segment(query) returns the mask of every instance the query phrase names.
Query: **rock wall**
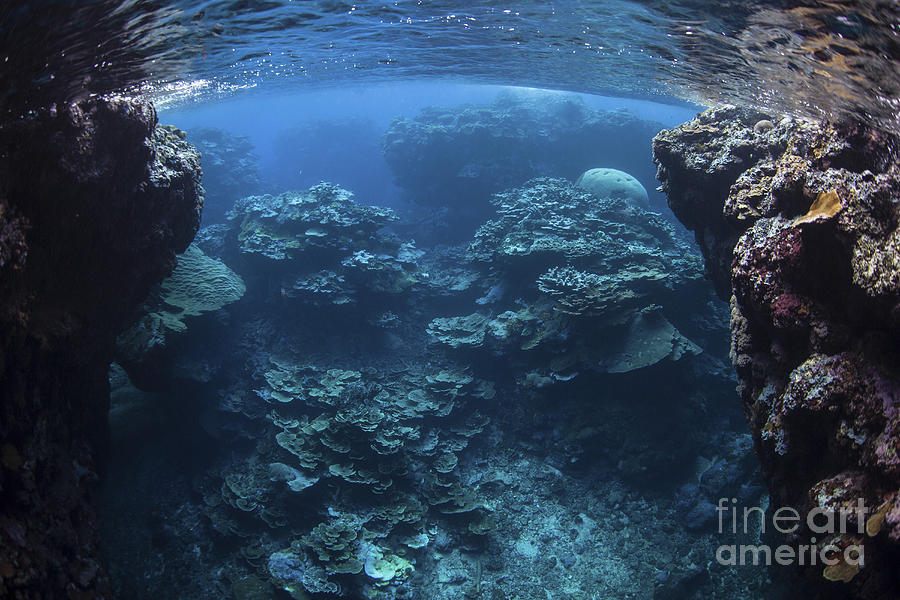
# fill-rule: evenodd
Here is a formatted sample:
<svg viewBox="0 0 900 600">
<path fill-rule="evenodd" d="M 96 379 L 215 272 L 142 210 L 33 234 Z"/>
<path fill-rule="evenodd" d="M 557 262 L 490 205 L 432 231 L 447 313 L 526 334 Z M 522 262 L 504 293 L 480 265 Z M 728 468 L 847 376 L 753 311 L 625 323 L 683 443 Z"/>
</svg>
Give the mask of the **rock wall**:
<svg viewBox="0 0 900 600">
<path fill-rule="evenodd" d="M 900 175 L 896 139 L 858 125 L 775 120 L 758 113 L 725 108 L 705 112 L 692 121 L 656 136 L 652 147 L 671 210 L 696 234 L 719 294 L 731 303 L 732 359 L 740 380 L 739 391 L 775 506 L 792 506 L 804 514 L 817 507 L 831 512 L 850 507 L 861 497 L 870 511 L 865 516 L 866 532 L 853 531 L 829 539 L 838 545 L 859 544 L 865 548 L 866 565 L 860 570 L 845 561 L 823 570 L 812 581 L 838 580 L 820 591 L 826 597 L 897 598 L 900 537 L 900 327 Z"/>
<path fill-rule="evenodd" d="M 96 555 L 95 516 L 90 505 L 91 488 L 98 479 L 106 446 L 109 393 L 108 371 L 116 334 L 127 324 L 135 307 L 174 266 L 176 252 L 184 251 L 198 229 L 202 200 L 199 157 L 178 130 L 157 126 L 156 114 L 151 105 L 129 100 L 93 101 L 0 124 L 0 422 L 0 597 L 33 598 L 97 598 L 106 595 L 107 583 Z"/>
</svg>

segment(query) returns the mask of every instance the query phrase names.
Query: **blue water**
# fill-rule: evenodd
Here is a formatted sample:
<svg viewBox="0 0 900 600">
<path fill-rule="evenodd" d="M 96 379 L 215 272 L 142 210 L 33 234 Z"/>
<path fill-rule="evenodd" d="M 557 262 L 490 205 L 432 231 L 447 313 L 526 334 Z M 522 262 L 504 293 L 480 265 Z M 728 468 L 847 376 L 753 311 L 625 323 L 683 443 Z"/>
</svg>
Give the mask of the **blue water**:
<svg viewBox="0 0 900 600">
<path fill-rule="evenodd" d="M 414 116 L 424 107 L 435 105 L 490 104 L 501 90 L 510 89 L 527 96 L 527 88 L 435 82 L 427 83 L 403 82 L 362 87 L 347 86 L 290 94 L 267 94 L 258 92 L 216 102 L 198 103 L 162 109 L 158 114 L 162 122 L 177 124 L 191 135 L 192 130 L 211 127 L 248 138 L 253 146 L 262 179 L 274 190 L 304 188 L 323 180 L 340 182 L 348 188 L 362 194 L 370 203 L 396 207 L 400 204 L 399 193 L 382 152 L 381 139 L 393 118 Z M 598 110 L 625 110 L 642 119 L 659 122 L 662 126 L 670 127 L 688 120 L 702 107 L 672 100 L 671 104 L 642 100 L 560 92 Z M 655 184 L 648 178 L 642 183 L 653 194 Z M 217 198 L 209 197 L 208 204 L 215 203 Z M 211 218 L 208 209 L 206 223 Z"/>
<path fill-rule="evenodd" d="M 725 102 L 766 107 L 772 111 L 817 116 L 855 116 L 896 130 L 900 76 L 894 64 L 900 54 L 896 31 L 899 22 L 897 3 L 873 0 L 848 3 L 804 2 L 801 8 L 778 0 L 719 2 L 703 0 L 558 0 L 554 2 L 489 2 L 461 4 L 443 1 L 346 2 L 339 0 L 175 1 L 146 4 L 113 0 L 42 0 L 27 3 L 9 2 L 0 7 L 0 51 L 10 80 L 0 99 L 0 109 L 15 111 L 123 89 L 148 93 L 160 103 L 219 100 L 222 96 L 255 88 L 293 93 L 337 85 L 366 86 L 382 83 L 430 80 L 537 87 L 641 98 L 675 97 L 700 103 Z"/>
</svg>

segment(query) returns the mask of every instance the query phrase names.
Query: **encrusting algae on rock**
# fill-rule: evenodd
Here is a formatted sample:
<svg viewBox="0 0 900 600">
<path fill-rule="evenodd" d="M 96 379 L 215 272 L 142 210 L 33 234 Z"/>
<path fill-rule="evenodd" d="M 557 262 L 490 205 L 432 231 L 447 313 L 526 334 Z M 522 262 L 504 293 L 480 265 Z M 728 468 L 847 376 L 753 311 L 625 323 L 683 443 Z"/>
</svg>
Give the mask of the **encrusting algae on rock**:
<svg viewBox="0 0 900 600">
<path fill-rule="evenodd" d="M 721 297 L 731 300 L 732 359 L 740 379 L 740 392 L 774 504 L 806 510 L 837 511 L 846 497 L 863 500 L 868 507 L 880 507 L 869 523 L 870 531 L 888 530 L 865 541 L 865 566 L 842 562 L 825 570 L 826 579 L 848 582 L 847 597 L 864 598 L 898 589 L 896 557 L 900 549 L 900 507 L 895 493 L 900 486 L 900 391 L 897 308 L 900 304 L 900 264 L 896 252 L 900 209 L 895 199 L 900 180 L 897 139 L 854 123 L 818 123 L 786 119 L 762 136 L 753 132 L 753 124 L 764 117 L 756 112 L 726 107 L 704 112 L 694 121 L 658 135 L 653 144 L 660 177 L 674 213 L 695 233 Z M 889 509 L 882 504 L 889 495 Z"/>
</svg>

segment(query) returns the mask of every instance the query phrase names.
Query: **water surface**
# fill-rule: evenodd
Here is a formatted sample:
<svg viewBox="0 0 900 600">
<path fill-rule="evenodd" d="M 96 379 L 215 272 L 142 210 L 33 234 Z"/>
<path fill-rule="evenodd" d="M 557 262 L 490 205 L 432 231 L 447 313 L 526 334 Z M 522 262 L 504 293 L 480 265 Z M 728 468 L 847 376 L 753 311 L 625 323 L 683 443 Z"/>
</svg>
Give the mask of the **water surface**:
<svg viewBox="0 0 900 600">
<path fill-rule="evenodd" d="M 896 130 L 899 75 L 894 62 L 900 53 L 897 3 L 884 0 L 817 2 L 753 1 L 589 1 L 456 3 L 443 1 L 346 2 L 335 0 L 299 1 L 285 0 L 185 2 L 43 0 L 29 3 L 7 3 L 0 11 L 0 52 L 10 82 L 2 101 L 14 109 L 127 88 L 143 88 L 161 103 L 211 97 L 254 86 L 270 90 L 429 79 L 564 89 L 596 94 L 642 97 L 669 96 L 704 103 L 746 103 L 797 114 L 861 117 Z"/>
</svg>

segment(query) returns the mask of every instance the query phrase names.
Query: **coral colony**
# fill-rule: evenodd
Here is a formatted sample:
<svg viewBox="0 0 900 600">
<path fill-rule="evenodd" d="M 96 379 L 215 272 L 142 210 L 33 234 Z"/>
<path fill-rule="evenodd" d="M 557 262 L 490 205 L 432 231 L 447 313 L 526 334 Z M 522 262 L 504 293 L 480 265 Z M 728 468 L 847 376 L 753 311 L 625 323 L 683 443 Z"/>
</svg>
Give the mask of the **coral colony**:
<svg viewBox="0 0 900 600">
<path fill-rule="evenodd" d="M 137 597 L 347 599 L 572 598 L 767 598 L 790 588 L 799 569 L 801 586 L 892 597 L 900 529 L 900 385 L 893 360 L 900 287 L 896 209 L 897 154 L 860 151 L 885 145 L 879 134 L 857 125 L 817 124 L 728 107 L 713 109 L 672 130 L 622 111 L 599 111 L 565 95 L 503 94 L 490 104 L 429 108 L 388 125 L 382 145 L 404 202 L 388 208 L 376 191 L 324 181 L 298 189 L 264 189 L 247 139 L 210 129 L 187 132 L 157 124 L 153 108 L 139 101 L 97 100 L 19 125 L 26 134 L 8 169 L 17 196 L 0 195 L 0 274 L 15 272 L 0 289 L 8 304 L 7 368 L 23 374 L 0 424 L 11 431 L 0 446 L 0 531 L 0 597 Z M 110 458 L 96 521 L 89 495 L 103 456 Z M 99 139 L 113 140 L 133 168 L 121 169 Z M 68 436 L 25 436 L 50 424 Z M 199 161 L 209 162 L 204 200 Z M 653 192 L 655 170 L 667 198 Z M 212 209 L 198 232 L 203 201 Z M 39 265 L 65 265 L 49 277 Z M 108 422 L 114 451 L 103 442 Z"/>
</svg>

